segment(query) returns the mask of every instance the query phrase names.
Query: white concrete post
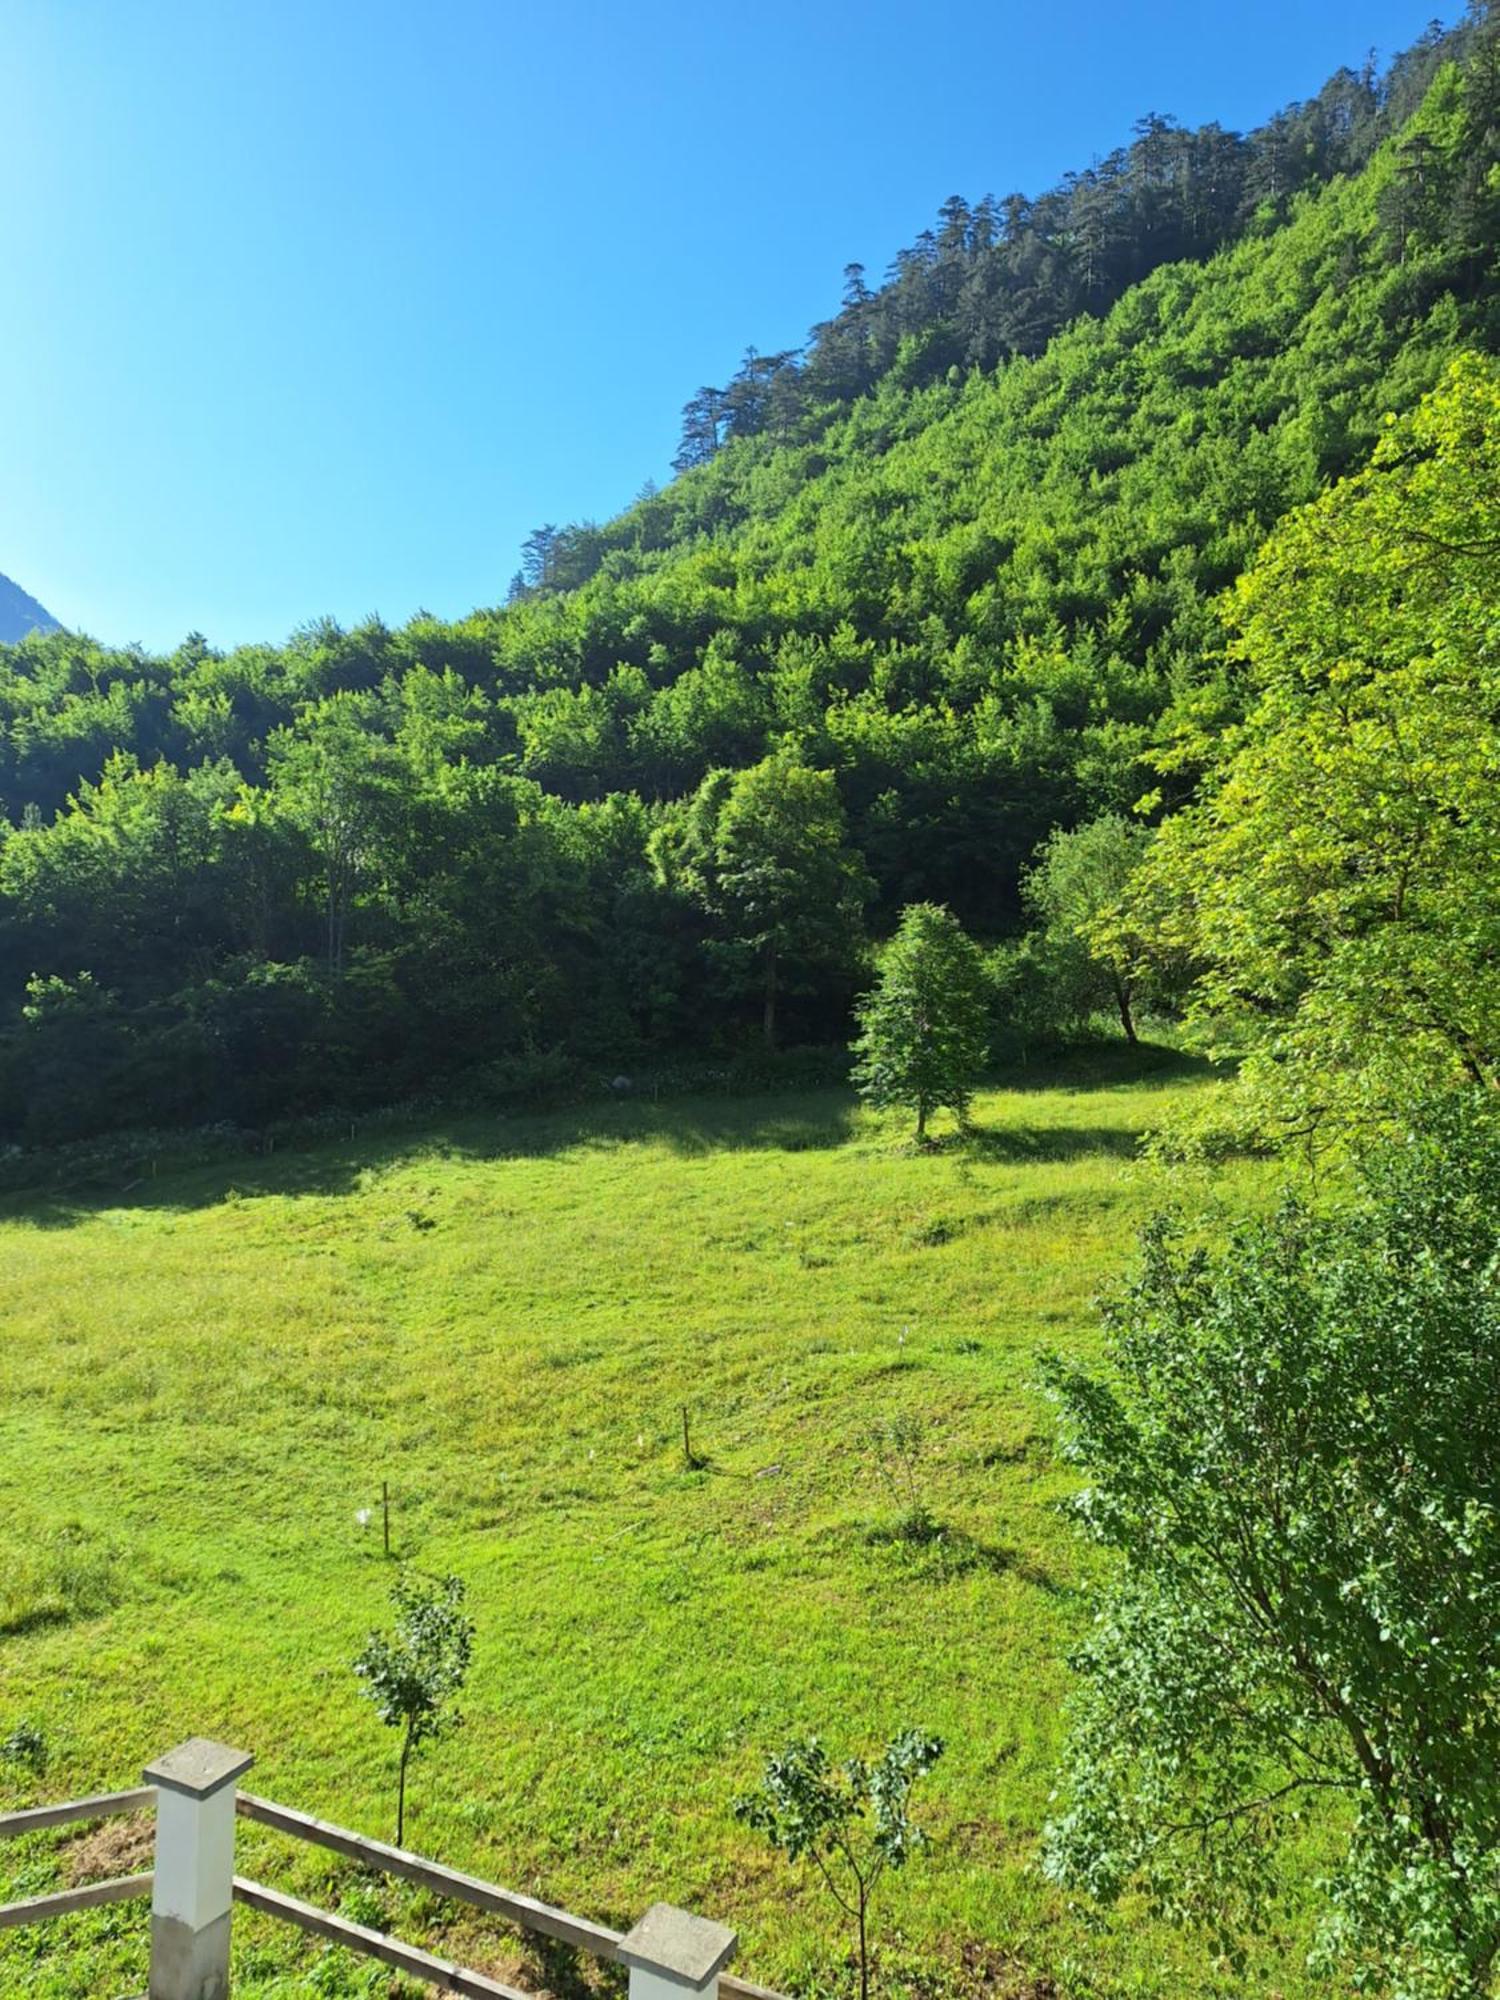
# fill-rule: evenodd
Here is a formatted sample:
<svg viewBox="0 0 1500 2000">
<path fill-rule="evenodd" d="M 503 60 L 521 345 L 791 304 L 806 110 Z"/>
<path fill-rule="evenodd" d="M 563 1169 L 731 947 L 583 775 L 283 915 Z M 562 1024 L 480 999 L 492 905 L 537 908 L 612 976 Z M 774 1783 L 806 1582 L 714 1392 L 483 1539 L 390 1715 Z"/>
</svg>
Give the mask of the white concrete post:
<svg viewBox="0 0 1500 2000">
<path fill-rule="evenodd" d="M 736 1949 L 737 1935 L 722 1926 L 660 1902 L 652 1907 L 620 1944 L 619 1957 L 629 1968 L 629 2000 L 717 2000 L 720 1973 Z"/>
<path fill-rule="evenodd" d="M 146 1766 L 144 1780 L 158 1788 L 149 1985 L 149 2000 L 224 2000 L 229 1991 L 229 1952 L 233 1887 L 236 1780 L 252 1765 L 252 1756 L 202 1738 L 193 1738 Z"/>
</svg>

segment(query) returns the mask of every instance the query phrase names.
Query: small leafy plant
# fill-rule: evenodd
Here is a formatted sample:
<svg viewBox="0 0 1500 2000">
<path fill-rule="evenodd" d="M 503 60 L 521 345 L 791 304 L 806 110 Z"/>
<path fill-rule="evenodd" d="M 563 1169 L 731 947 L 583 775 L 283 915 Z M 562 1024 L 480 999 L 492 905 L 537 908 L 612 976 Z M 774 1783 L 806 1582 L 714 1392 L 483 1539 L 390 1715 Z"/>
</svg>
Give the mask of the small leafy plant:
<svg viewBox="0 0 1500 2000">
<path fill-rule="evenodd" d="M 928 1428 L 923 1418 L 916 1413 L 904 1412 L 870 1426 L 864 1441 L 878 1476 L 896 1510 L 895 1537 L 913 1543 L 930 1542 L 939 1532 L 938 1524 L 922 1492 L 922 1463 L 928 1444 Z"/>
<path fill-rule="evenodd" d="M 870 1988 L 869 1908 L 876 1888 L 887 1870 L 901 1868 L 926 1842 L 909 1815 L 911 1789 L 936 1763 L 944 1750 L 941 1739 L 910 1729 L 895 1738 L 874 1764 L 856 1756 L 836 1768 L 816 1735 L 794 1743 L 768 1760 L 759 1790 L 734 1801 L 735 1818 L 756 1830 L 791 1861 L 811 1861 L 831 1895 L 856 1925 L 861 2000 L 868 2000 Z"/>
<path fill-rule="evenodd" d="M 386 1725 L 403 1731 L 398 1772 L 397 1846 L 403 1843 L 407 1769 L 412 1753 L 423 1744 L 461 1725 L 462 1716 L 449 1706 L 465 1685 L 475 1628 L 463 1608 L 466 1587 L 455 1575 L 431 1580 L 403 1572 L 391 1587 L 391 1603 L 396 1616 L 391 1632 L 372 1632 L 352 1668 Z"/>
<path fill-rule="evenodd" d="M 45 1770 L 48 1759 L 48 1746 L 45 1734 L 40 1726 L 28 1718 L 21 1718 L 0 1743 L 0 1762 L 21 1767 L 34 1776 L 40 1776 Z"/>
</svg>

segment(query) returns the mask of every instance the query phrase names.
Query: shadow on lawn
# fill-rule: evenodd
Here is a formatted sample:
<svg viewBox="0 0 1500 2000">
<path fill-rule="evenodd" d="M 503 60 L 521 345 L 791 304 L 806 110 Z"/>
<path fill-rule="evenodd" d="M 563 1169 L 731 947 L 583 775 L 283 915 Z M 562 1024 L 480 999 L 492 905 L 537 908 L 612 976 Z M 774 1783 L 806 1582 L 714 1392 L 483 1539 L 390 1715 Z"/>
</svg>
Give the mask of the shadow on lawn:
<svg viewBox="0 0 1500 2000">
<path fill-rule="evenodd" d="M 285 1147 L 247 1133 L 239 1149 L 193 1159 L 194 1134 L 127 1136 L 37 1162 L 38 1186 L 0 1195 L 0 1215 L 43 1228 L 68 1228 L 105 1208 L 136 1207 L 180 1213 L 217 1205 L 230 1196 L 347 1195 L 367 1176 L 424 1160 L 502 1161 L 543 1159 L 581 1148 L 605 1151 L 634 1142 L 659 1143 L 683 1158 L 705 1158 L 723 1152 L 835 1151 L 852 1137 L 859 1108 L 854 1091 L 844 1085 L 791 1094 L 602 1099 L 550 1113 L 438 1113 L 422 1120 L 396 1115 L 351 1122 L 351 1137 Z M 1158 1044 L 1100 1046 L 1001 1070 L 988 1085 L 1007 1092 L 1111 1090 L 1150 1080 L 1186 1080 L 1214 1073 L 1208 1063 Z M 1131 1158 L 1141 1137 L 1136 1129 L 1090 1124 L 976 1129 L 935 1144 L 934 1155 L 1018 1162 L 1067 1160 L 1091 1154 Z"/>
<path fill-rule="evenodd" d="M 796 1152 L 833 1150 L 848 1142 L 859 1108 L 848 1088 L 829 1088 L 796 1096 L 709 1097 L 603 1100 L 552 1113 L 437 1115 L 423 1122 L 354 1124 L 353 1136 L 300 1148 L 240 1150 L 197 1163 L 173 1163 L 165 1140 L 159 1174 L 147 1148 L 132 1156 L 125 1141 L 69 1176 L 66 1161 L 55 1169 L 62 1183 L 0 1196 L 0 1217 L 58 1230 L 87 1220 L 101 1209 L 128 1207 L 180 1213 L 218 1205 L 232 1196 L 242 1200 L 291 1195 L 341 1196 L 356 1191 L 368 1176 L 420 1163 L 542 1160 L 580 1149 L 606 1152 L 631 1143 L 657 1143 L 684 1158 L 706 1158 L 723 1152 Z"/>
<path fill-rule="evenodd" d="M 1088 1044 L 1029 1060 L 1018 1060 L 998 1066 L 989 1080 L 990 1087 L 1007 1092 L 1051 1091 L 1090 1092 L 1153 1082 L 1170 1083 L 1209 1079 L 1227 1074 L 1222 1066 L 1167 1044 L 1142 1041 L 1131 1046 L 1122 1039 Z"/>
<path fill-rule="evenodd" d="M 970 1158 L 1014 1164 L 1059 1163 L 1093 1155 L 1132 1160 L 1138 1155 L 1144 1130 L 1138 1128 L 1068 1125 L 1052 1127 L 1029 1127 L 998 1130 L 978 1127 L 954 1140 L 954 1153 Z"/>
</svg>

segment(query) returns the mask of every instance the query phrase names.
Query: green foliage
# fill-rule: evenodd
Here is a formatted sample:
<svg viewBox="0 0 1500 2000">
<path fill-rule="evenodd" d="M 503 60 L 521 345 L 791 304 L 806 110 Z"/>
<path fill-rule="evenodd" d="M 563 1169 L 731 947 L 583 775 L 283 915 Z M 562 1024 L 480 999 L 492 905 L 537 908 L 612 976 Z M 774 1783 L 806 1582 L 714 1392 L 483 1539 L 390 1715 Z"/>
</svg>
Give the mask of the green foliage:
<svg viewBox="0 0 1500 2000">
<path fill-rule="evenodd" d="M 1148 827 L 1111 813 L 1069 831 L 1056 828 L 1039 850 L 1036 864 L 1023 879 L 1022 894 L 1037 922 L 1046 981 L 1055 996 L 1058 1029 L 1080 1023 L 1107 1006 L 1115 1012 L 1127 1041 L 1138 1040 L 1134 1011 L 1141 986 L 1138 955 L 1125 948 L 1108 931 L 1101 936 L 1101 922 L 1120 907 L 1151 838 Z"/>
<path fill-rule="evenodd" d="M 407 1763 L 411 1754 L 425 1743 L 460 1725 L 462 1717 L 449 1705 L 463 1688 L 470 1662 L 475 1626 L 463 1609 L 465 1586 L 455 1575 L 431 1580 L 402 1572 L 391 1587 L 391 1601 L 395 1616 L 392 1631 L 371 1633 L 352 1668 L 384 1724 L 403 1731 L 398 1780 L 397 1845 L 403 1842 Z"/>
<path fill-rule="evenodd" d="M 1312 1812 L 1325 1840 L 1323 1974 L 1410 2000 L 1489 1995 L 1500 1941 L 1500 1461 L 1492 1413 L 1500 1396 L 1500 1143 L 1488 1104 L 1444 1117 L 1366 1162 L 1359 1191 L 1323 1211 L 1290 1201 L 1270 1219 L 1241 1225 L 1221 1253 L 1186 1249 L 1164 1223 L 1147 1231 L 1139 1273 L 1109 1311 L 1110 1375 L 1053 1364 L 1068 1452 L 1089 1482 L 1075 1504 L 1083 1529 L 1117 1558 L 1079 1665 L 1067 1785 L 1047 1846 L 1051 1874 L 1110 1904 L 1139 1887 L 1158 1911 L 1207 1924 L 1241 1963 L 1245 1936 L 1277 1898 L 1277 1851 Z"/>
<path fill-rule="evenodd" d="M 752 986 L 782 1040 L 842 1042 L 858 980 L 857 902 L 878 937 L 913 903 L 937 902 L 1012 963 L 1021 1013 L 1079 1016 L 1076 945 L 1020 945 L 1023 877 L 1048 834 L 1132 812 L 1169 742 L 1157 806 L 1182 806 L 1254 695 L 1212 609 L 1278 522 L 1367 460 L 1389 413 L 1409 414 L 1459 351 L 1495 347 L 1500 34 L 1483 9 L 1452 34 L 1427 35 L 1382 78 L 1349 72 L 1247 138 L 1145 119 L 1131 144 L 1035 202 L 946 202 L 938 224 L 877 291 L 859 276 L 804 358 L 752 356 L 737 382 L 697 398 L 688 470 L 610 523 L 539 528 L 511 603 L 455 623 L 307 625 L 282 646 L 217 651 L 196 633 L 165 658 L 56 631 L 0 650 L 0 1131 L 31 1145 L 130 1125 L 275 1118 L 453 1088 L 492 1061 L 551 1054 L 615 1070 L 668 1050 L 712 1057 L 736 1042 Z M 800 908 L 750 909 L 766 884 L 690 830 L 728 781 L 771 760 L 836 790 L 846 880 L 808 875 Z M 112 1019 L 79 1020 L 83 1054 L 27 1042 L 25 982 L 87 975 Z M 1090 933 L 1108 960 L 1145 958 L 1153 923 L 1122 938 Z M 682 872 L 660 864 L 684 827 L 699 850 Z M 822 937 L 806 922 L 828 891 Z"/>
<path fill-rule="evenodd" d="M 922 1477 L 922 1465 L 928 1442 L 928 1425 L 918 1413 L 903 1412 L 870 1426 L 866 1443 L 883 1486 L 897 1510 L 896 1533 L 903 1540 L 920 1544 L 932 1540 L 940 1530 L 927 1500 Z"/>
<path fill-rule="evenodd" d="M 49 1754 L 46 1734 L 40 1725 L 28 1718 L 21 1718 L 0 1743 L 0 1762 L 22 1768 L 35 1778 L 45 1773 Z"/>
<path fill-rule="evenodd" d="M 924 1837 L 909 1815 L 910 1794 L 915 1784 L 933 1768 L 944 1750 L 941 1739 L 910 1729 L 895 1737 L 874 1763 L 856 1756 L 835 1769 L 818 1737 L 809 1737 L 768 1758 L 759 1790 L 735 1801 L 735 1817 L 759 1832 L 791 1861 L 810 1860 L 837 1903 L 857 1924 L 861 1997 L 868 2000 L 870 1981 L 869 1904 L 885 1870 L 902 1868 L 921 1848 Z"/>
<path fill-rule="evenodd" d="M 854 1079 L 863 1096 L 877 1106 L 903 1105 L 916 1111 L 916 1141 L 924 1140 L 931 1112 L 945 1106 L 963 1124 L 986 1056 L 988 998 L 982 957 L 950 911 L 931 905 L 916 905 L 905 912 L 896 935 L 881 955 L 876 986 L 859 1004 Z"/>
<path fill-rule="evenodd" d="M 848 845 L 844 812 L 832 774 L 806 768 L 787 756 L 777 756 L 737 773 L 712 772 L 683 813 L 664 828 L 655 850 L 664 882 L 687 892 L 715 922 L 714 943 L 731 976 L 760 990 L 765 1046 L 775 1046 L 778 1002 L 789 972 L 848 970 L 857 962 L 862 941 L 861 910 L 871 891 L 862 863 Z"/>
<path fill-rule="evenodd" d="M 1259 1118 L 1274 1129 L 1311 1133 L 1369 1115 L 1420 1079 L 1439 1085 L 1500 1082 L 1500 917 L 1493 892 L 1500 830 L 1494 774 L 1500 758 L 1500 657 L 1495 640 L 1500 595 L 1500 367 L 1468 356 L 1410 417 L 1390 423 L 1369 467 L 1284 524 L 1240 583 L 1229 615 L 1249 697 L 1244 722 L 1228 734 L 1198 802 L 1166 825 L 1145 878 L 1159 908 L 1158 928 L 1201 962 L 1192 1020 L 1210 1045 L 1250 1055 L 1244 1079 Z"/>
</svg>

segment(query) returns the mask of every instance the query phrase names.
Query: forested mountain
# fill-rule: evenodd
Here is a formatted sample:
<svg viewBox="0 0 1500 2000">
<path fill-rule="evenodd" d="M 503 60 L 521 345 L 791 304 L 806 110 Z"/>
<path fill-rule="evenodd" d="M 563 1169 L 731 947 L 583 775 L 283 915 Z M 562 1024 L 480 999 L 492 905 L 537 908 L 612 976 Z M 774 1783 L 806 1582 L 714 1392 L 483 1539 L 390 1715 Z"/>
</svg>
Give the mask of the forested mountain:
<svg viewBox="0 0 1500 2000">
<path fill-rule="evenodd" d="M 1483 7 L 1453 36 L 1430 35 L 1386 76 L 1346 74 L 1248 139 L 1145 120 L 1132 147 L 1031 203 L 955 203 L 875 292 L 859 277 L 802 357 L 755 358 L 732 384 L 690 403 L 680 477 L 606 526 L 538 531 L 509 605 L 456 623 L 307 627 L 284 646 L 218 652 L 196 634 L 166 658 L 55 633 L 0 651 L 0 1005 L 5 1023 L 0 1120 L 20 1137 L 383 1099 L 463 1071 L 497 1090 L 560 1059 L 615 1066 L 651 1051 L 722 1047 L 760 1029 L 798 1040 L 842 1035 L 866 949 L 912 900 L 943 901 L 987 940 L 1022 928 L 1022 871 L 1048 832 L 1151 800 L 1158 815 L 1193 794 L 1195 760 L 1150 761 L 1190 717 L 1206 736 L 1242 699 L 1215 606 L 1278 520 L 1368 459 L 1389 414 L 1412 410 L 1459 352 L 1500 343 L 1500 31 Z"/>
<path fill-rule="evenodd" d="M 43 606 L 9 578 L 0 573 L 0 644 L 12 644 L 34 631 L 45 633 L 60 630 L 59 624 Z"/>
</svg>

